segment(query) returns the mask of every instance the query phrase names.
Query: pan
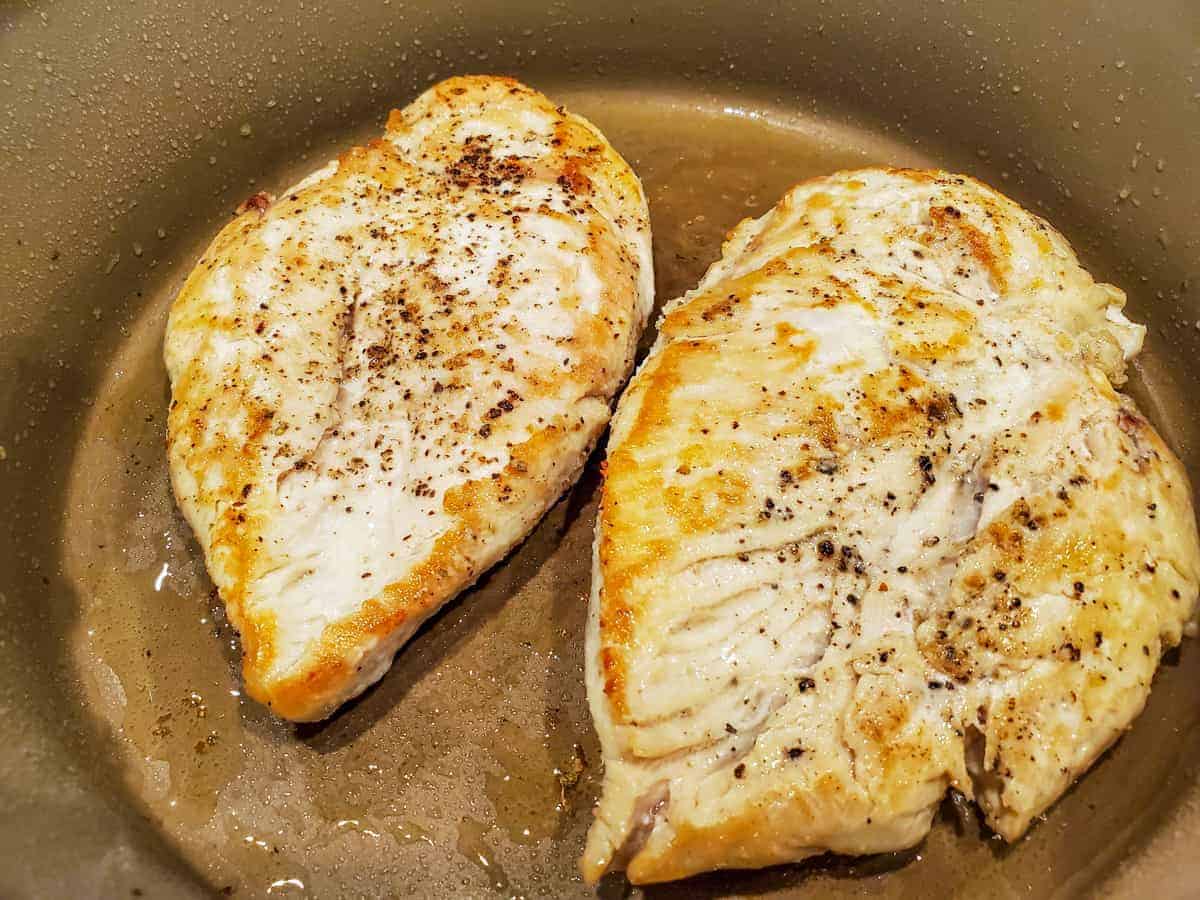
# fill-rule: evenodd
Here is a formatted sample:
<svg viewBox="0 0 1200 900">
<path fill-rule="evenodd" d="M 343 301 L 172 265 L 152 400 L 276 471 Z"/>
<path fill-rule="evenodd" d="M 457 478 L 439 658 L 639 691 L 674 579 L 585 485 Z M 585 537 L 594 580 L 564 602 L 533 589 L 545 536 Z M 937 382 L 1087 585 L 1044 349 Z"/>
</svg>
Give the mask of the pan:
<svg viewBox="0 0 1200 900">
<path fill-rule="evenodd" d="M 1132 316 L 1150 326 L 1133 393 L 1193 474 L 1200 470 L 1200 159 L 1200 7 L 1187 1 L 950 4 L 873 0 L 711 3 L 376 2 L 173 3 L 135 0 L 115 6 L 83 2 L 9 3 L 0 13 L 0 305 L 0 715 L 0 895 L 7 897 L 400 897 L 590 897 L 575 868 L 599 784 L 599 749 L 586 712 L 581 656 L 597 460 L 513 555 L 423 629 L 380 684 L 325 724 L 285 725 L 240 694 L 233 634 L 169 492 L 163 450 L 166 380 L 159 354 L 168 302 L 209 238 L 248 194 L 280 188 L 368 134 L 435 79 L 471 71 L 515 75 L 596 122 L 644 179 L 653 218 L 658 297 L 667 300 L 693 285 L 735 222 L 770 207 L 786 187 L 809 176 L 871 163 L 938 166 L 979 176 L 1058 225 L 1096 276 L 1126 289 Z M 1200 653 L 1187 643 L 1161 670 L 1146 710 L 1129 733 L 1015 846 L 998 843 L 971 812 L 947 804 L 928 839 L 906 854 L 711 875 L 641 890 L 609 876 L 600 897 L 956 897 L 1195 896 L 1200 875 Z"/>
</svg>

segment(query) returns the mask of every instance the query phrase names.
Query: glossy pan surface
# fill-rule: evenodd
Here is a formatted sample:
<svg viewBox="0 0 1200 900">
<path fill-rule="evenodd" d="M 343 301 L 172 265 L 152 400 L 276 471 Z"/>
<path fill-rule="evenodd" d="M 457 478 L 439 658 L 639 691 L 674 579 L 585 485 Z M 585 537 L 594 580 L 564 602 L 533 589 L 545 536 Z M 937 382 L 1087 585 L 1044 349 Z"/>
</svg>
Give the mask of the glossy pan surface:
<svg viewBox="0 0 1200 900">
<path fill-rule="evenodd" d="M 7 730 L 0 748 L 0 896 L 240 896 L 589 896 L 574 868 L 599 784 L 598 751 L 584 703 L 581 638 L 597 482 L 594 466 L 511 557 L 416 636 L 378 687 L 323 726 L 288 726 L 240 696 L 233 641 L 192 540 L 171 499 L 162 455 L 166 392 L 160 347 L 169 299 L 214 232 L 249 193 L 280 188 L 342 147 L 378 131 L 385 115 L 439 77 L 476 70 L 516 75 L 596 122 L 642 176 L 650 198 L 660 301 L 693 285 L 734 223 L 769 207 L 795 180 L 866 163 L 932 164 L 977 175 L 1048 218 L 1068 236 L 1093 274 L 1128 291 L 1130 315 L 1151 327 L 1133 384 L 1137 398 L 1194 475 L 1200 470 L 1200 159 L 1200 7 L 1186 1 L 1122 4 L 805 2 L 677 3 L 141 3 L 13 3 L 0 10 L 0 708 Z M 902 857 L 821 861 L 759 872 L 718 874 L 644 891 L 646 897 L 763 896 L 1192 896 L 1200 870 L 1200 652 L 1188 641 L 1161 671 L 1146 711 L 1129 734 L 1018 845 L 1004 848 L 949 804 L 925 844 Z M 601 896 L 630 895 L 621 879 L 607 880 Z"/>
</svg>

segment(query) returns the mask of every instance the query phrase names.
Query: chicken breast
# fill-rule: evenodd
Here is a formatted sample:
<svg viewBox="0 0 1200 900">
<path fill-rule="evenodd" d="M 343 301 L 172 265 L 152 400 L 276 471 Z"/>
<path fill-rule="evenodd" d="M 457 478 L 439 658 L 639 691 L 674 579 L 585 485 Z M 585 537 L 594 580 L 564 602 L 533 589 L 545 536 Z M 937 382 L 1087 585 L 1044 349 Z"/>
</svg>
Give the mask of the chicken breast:
<svg viewBox="0 0 1200 900">
<path fill-rule="evenodd" d="M 639 180 L 594 126 L 509 78 L 467 77 L 442 82 L 390 117 L 384 137 L 348 151 L 276 200 L 257 194 L 216 238 L 182 288 L 170 312 L 164 351 L 172 389 L 168 444 L 175 495 L 206 554 L 207 565 L 243 643 L 245 689 L 283 718 L 318 720 L 383 676 L 395 652 L 426 618 L 506 554 L 572 482 L 609 419 L 611 400 L 632 366 L 635 346 L 652 304 L 653 281 L 647 206 Z"/>
<path fill-rule="evenodd" d="M 1175 457 L 1129 399 L 1114 390 L 1144 333 L 1121 315 L 1124 295 L 1086 274 L 1061 234 L 977 181 L 940 172 L 865 170 L 802 183 L 762 218 L 740 224 L 696 290 L 667 305 L 657 343 L 621 400 L 613 425 L 598 526 L 588 651 L 588 692 L 606 763 L 604 787 L 581 866 L 588 880 L 623 867 L 633 882 L 657 882 L 715 868 L 764 866 L 823 853 L 864 854 L 910 847 L 921 840 L 949 787 L 977 801 L 992 829 L 1013 841 L 1119 736 L 1143 708 L 1161 652 L 1176 645 L 1197 598 L 1200 553 L 1187 478 Z"/>
</svg>

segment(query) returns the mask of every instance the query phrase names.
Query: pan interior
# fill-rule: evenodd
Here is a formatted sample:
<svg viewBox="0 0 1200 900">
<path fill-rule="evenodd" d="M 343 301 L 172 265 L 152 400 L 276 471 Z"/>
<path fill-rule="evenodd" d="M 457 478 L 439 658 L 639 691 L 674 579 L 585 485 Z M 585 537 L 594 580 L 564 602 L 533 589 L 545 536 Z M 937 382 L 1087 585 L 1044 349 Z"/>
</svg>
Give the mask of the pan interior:
<svg viewBox="0 0 1200 900">
<path fill-rule="evenodd" d="M 74 455 L 62 528 L 64 571 L 81 603 L 69 647 L 90 709 L 121 768 L 124 791 L 207 885 L 243 896 L 299 894 L 317 896 L 591 896 L 574 871 L 599 785 L 599 751 L 587 714 L 582 671 L 582 638 L 597 487 L 595 464 L 514 554 L 413 638 L 382 683 L 326 724 L 297 727 L 278 722 L 240 694 L 236 639 L 206 576 L 198 548 L 172 502 L 162 448 L 167 392 L 160 347 L 169 299 L 211 234 L 196 233 L 193 254 L 161 278 L 105 374 Z M 1189 692 L 1198 675 L 1195 649 L 1186 646 L 1180 662 L 1166 667 L 1136 728 L 1022 842 L 1008 849 L 988 837 L 973 815 L 955 815 L 949 804 L 925 844 L 905 855 L 856 861 L 822 861 L 756 873 L 719 874 L 646 891 L 649 896 L 697 897 L 745 891 L 790 894 L 918 896 L 937 883 L 940 895 L 981 897 L 1080 892 L 1132 850 L 1138 833 L 1162 820 L 1170 806 L 1171 777 L 1200 716 Z M 709 94 L 566 90 L 537 85 L 598 125 L 641 175 L 650 200 L 660 301 L 692 287 L 735 222 L 768 209 L 789 185 L 811 176 L 872 163 L 923 165 L 941 162 L 881 136 Z M 1151 353 L 1139 369 L 1138 398 L 1176 447 L 1199 445 L 1165 365 Z M 278 191 L 324 158 L 318 151 L 262 174 L 257 186 Z M 329 137 L 328 150 L 362 140 L 380 128 L 376 122 Z M 614 879 L 601 888 L 605 896 L 625 896 L 626 887 Z"/>
</svg>

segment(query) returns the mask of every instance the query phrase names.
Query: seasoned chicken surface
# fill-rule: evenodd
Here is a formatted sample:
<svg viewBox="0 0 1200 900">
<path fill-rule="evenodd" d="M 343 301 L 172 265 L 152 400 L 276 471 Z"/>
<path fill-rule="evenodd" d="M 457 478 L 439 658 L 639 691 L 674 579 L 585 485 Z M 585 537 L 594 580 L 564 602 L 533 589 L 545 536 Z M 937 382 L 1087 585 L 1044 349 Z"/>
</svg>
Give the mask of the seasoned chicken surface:
<svg viewBox="0 0 1200 900">
<path fill-rule="evenodd" d="M 258 194 L 216 238 L 184 285 L 171 311 L 164 350 L 172 387 L 168 444 L 175 493 L 206 554 L 209 569 L 242 640 L 246 689 L 282 717 L 318 720 L 382 676 L 396 651 L 428 616 L 506 554 L 572 482 L 609 418 L 611 399 L 631 368 L 635 345 L 653 302 L 648 210 L 639 180 L 594 126 L 512 79 L 470 76 L 441 83 L 389 118 L 384 137 L 348 151 L 278 199 Z"/>
<path fill-rule="evenodd" d="M 1198 596 L 1198 546 L 1189 485 L 1178 461 L 1129 399 L 1115 390 L 1144 333 L 1122 316 L 1123 293 L 1091 279 L 1056 230 L 977 181 L 940 172 L 865 170 L 802 183 L 762 218 L 740 224 L 697 289 L 666 306 L 658 341 L 620 402 L 613 424 L 599 521 L 588 642 L 588 690 L 605 758 L 605 783 L 581 867 L 589 880 L 623 867 L 633 882 L 657 882 L 715 868 L 765 866 L 825 852 L 863 854 L 909 847 L 921 840 L 949 787 L 975 799 L 996 832 L 1013 841 L 1128 727 L 1144 705 L 1162 651 L 1177 644 Z"/>
</svg>

